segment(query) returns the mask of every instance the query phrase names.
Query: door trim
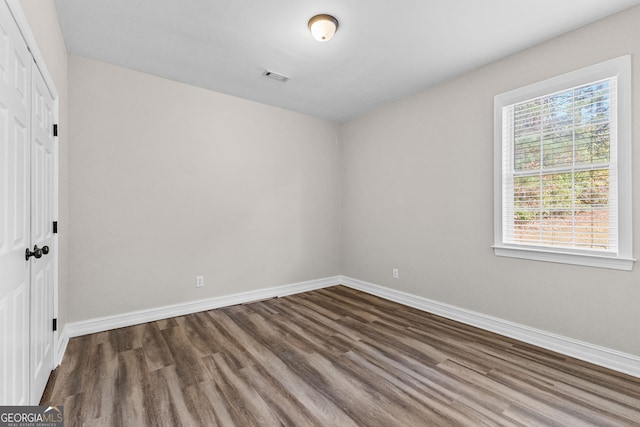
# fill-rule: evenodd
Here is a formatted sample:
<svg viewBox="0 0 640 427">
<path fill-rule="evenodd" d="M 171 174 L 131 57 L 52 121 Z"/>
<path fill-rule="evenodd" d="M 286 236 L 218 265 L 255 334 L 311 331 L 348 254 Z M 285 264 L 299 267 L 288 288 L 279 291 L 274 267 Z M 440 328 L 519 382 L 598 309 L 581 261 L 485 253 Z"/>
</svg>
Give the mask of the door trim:
<svg viewBox="0 0 640 427">
<path fill-rule="evenodd" d="M 6 3 L 25 41 L 33 59 L 41 74 L 47 87 L 51 94 L 54 101 L 54 106 L 53 119 L 54 123 L 59 123 L 59 94 L 35 38 L 19 0 L 0 0 Z M 59 221 L 59 137 L 55 137 L 54 144 L 54 160 L 53 171 L 54 175 L 53 184 L 53 200 L 54 220 Z M 53 263 L 54 274 L 53 275 L 53 312 L 54 318 L 59 318 L 58 303 L 59 245 L 59 234 L 54 234 Z M 58 331 L 54 331 L 54 368 L 60 364 L 62 355 L 60 347 L 63 343 L 60 336 L 59 331 L 65 325 L 59 325 Z"/>
</svg>

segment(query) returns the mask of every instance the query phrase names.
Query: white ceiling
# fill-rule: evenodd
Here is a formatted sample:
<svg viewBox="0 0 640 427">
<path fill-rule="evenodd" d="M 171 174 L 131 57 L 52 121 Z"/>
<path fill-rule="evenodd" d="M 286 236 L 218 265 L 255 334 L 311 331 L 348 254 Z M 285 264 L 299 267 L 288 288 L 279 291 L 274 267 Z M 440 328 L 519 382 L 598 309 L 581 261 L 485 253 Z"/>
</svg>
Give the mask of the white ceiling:
<svg viewBox="0 0 640 427">
<path fill-rule="evenodd" d="M 372 109 L 616 12 L 638 4 L 637 0 L 315 0 L 55 0 L 67 48 L 71 53 L 264 103 L 341 122 L 346 121 Z M 341 24 L 333 40 L 323 44 L 314 40 L 307 28 L 308 19 L 318 13 L 333 14 Z M 285 84 L 261 76 L 265 69 L 291 77 Z"/>
</svg>

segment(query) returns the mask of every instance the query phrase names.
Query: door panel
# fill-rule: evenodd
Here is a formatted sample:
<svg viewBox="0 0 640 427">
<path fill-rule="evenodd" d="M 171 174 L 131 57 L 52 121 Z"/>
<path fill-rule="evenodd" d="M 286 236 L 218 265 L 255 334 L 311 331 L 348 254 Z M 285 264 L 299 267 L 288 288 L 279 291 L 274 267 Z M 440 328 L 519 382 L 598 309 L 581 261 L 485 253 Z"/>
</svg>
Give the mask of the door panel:
<svg viewBox="0 0 640 427">
<path fill-rule="evenodd" d="M 20 405 L 30 403 L 29 348 L 29 263 L 25 259 L 25 250 L 30 244 L 30 119 L 31 57 L 5 3 L 0 1 L 0 204 L 0 318 L 2 322 L 0 328 L 0 405 Z"/>
<path fill-rule="evenodd" d="M 31 161 L 31 244 L 40 248 L 49 247 L 49 253 L 39 258 L 31 258 L 31 373 L 32 387 L 31 394 L 36 401 L 41 396 L 54 365 L 53 352 L 53 332 L 51 322 L 53 318 L 53 255 L 54 245 L 52 229 L 53 215 L 53 174 L 54 144 L 52 116 L 54 101 L 37 67 L 33 63 L 32 83 Z"/>
</svg>

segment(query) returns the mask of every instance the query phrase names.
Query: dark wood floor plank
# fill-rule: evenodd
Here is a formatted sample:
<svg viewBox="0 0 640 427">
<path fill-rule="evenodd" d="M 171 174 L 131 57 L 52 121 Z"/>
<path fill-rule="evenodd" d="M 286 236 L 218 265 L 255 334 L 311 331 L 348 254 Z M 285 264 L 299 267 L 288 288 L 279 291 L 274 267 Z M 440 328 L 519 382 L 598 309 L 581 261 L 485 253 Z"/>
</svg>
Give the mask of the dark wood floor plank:
<svg viewBox="0 0 640 427">
<path fill-rule="evenodd" d="M 240 373 L 246 382 L 252 384 L 254 388 L 285 426 L 323 426 L 322 422 L 306 407 L 302 404 L 292 392 L 283 385 L 260 365 L 257 365 L 245 368 L 241 368 Z"/>
<path fill-rule="evenodd" d="M 224 427 L 230 427 L 238 425 L 235 421 L 221 392 L 215 382 L 209 381 L 190 386 L 185 390 L 186 398 L 189 402 L 189 406 L 194 408 L 192 416 L 198 425 L 215 427 L 219 426 Z"/>
<path fill-rule="evenodd" d="M 339 334 L 332 330 L 327 330 L 327 328 L 308 318 L 301 316 L 293 311 L 288 311 L 286 316 L 273 315 L 269 317 L 268 321 L 273 328 L 279 332 L 282 336 L 286 336 L 289 342 L 293 342 L 300 347 L 306 347 L 309 352 L 322 350 L 330 352 L 336 356 L 348 351 L 353 348 L 353 341 L 346 338 L 342 339 Z M 333 338 L 331 347 L 326 345 L 327 339 Z"/>
<path fill-rule="evenodd" d="M 616 372 L 430 314 L 345 287 L 339 286 L 300 294 L 187 315 L 71 339 L 64 360 L 49 381 L 41 404 L 64 404 L 66 426 L 423 426 L 640 426 L 640 379 Z"/>
<path fill-rule="evenodd" d="M 125 350 L 118 353 L 118 371 L 114 386 L 114 392 L 117 397 L 114 407 L 117 417 L 117 423 L 120 425 L 150 425 L 153 418 L 153 407 L 148 404 L 145 393 L 151 390 L 149 384 L 148 369 L 144 352 L 141 348 L 135 348 L 130 350 Z"/>
<path fill-rule="evenodd" d="M 502 384 L 521 391 L 527 394 L 532 394 L 535 392 L 537 402 L 542 403 L 540 412 L 558 417 L 558 414 L 568 414 L 577 422 L 593 422 L 597 425 L 602 426 L 621 426 L 626 424 L 624 418 L 616 415 L 607 414 L 607 409 L 594 407 L 589 401 L 580 401 L 575 396 L 558 394 L 557 389 L 535 383 L 530 378 L 514 371 L 506 372 L 499 370 L 494 370 L 487 377 L 494 379 Z"/>
<path fill-rule="evenodd" d="M 173 365 L 174 361 L 172 353 L 163 336 L 157 322 L 153 322 L 144 324 L 144 329 L 142 346 L 146 359 L 147 365 L 150 371 Z"/>
<path fill-rule="evenodd" d="M 181 386 L 182 382 L 174 366 L 169 366 L 149 373 L 148 378 L 148 382 L 147 393 L 144 398 L 147 406 L 150 419 L 148 423 L 139 425 L 166 426 L 196 426 L 200 425 L 187 394 Z"/>
<path fill-rule="evenodd" d="M 314 323 L 325 329 L 328 335 L 335 334 L 340 334 L 354 341 L 359 341 L 362 337 L 358 332 L 358 331 L 350 329 L 337 322 L 342 317 L 336 316 L 328 317 L 322 314 L 322 308 L 310 303 L 303 299 L 296 300 L 292 299 L 287 305 L 283 305 L 283 310 L 286 310 L 286 314 L 294 314 L 301 319 L 306 319 L 309 323 Z"/>
<path fill-rule="evenodd" d="M 202 363 L 202 357 L 205 356 L 192 342 L 189 338 L 185 327 L 179 325 L 178 327 L 168 328 L 161 331 L 163 337 L 172 355 L 174 362 L 173 367 L 181 387 L 185 387 L 202 382 L 208 381 L 212 379 L 209 372 Z"/>
<path fill-rule="evenodd" d="M 517 370 L 526 375 L 544 380 L 555 385 L 565 384 L 590 393 L 594 396 L 606 396 L 606 400 L 614 401 L 628 406 L 640 412 L 640 399 L 635 395 L 637 388 L 637 380 L 631 379 L 631 386 L 625 388 L 626 381 L 630 380 L 629 376 L 622 385 L 613 374 L 607 383 L 602 385 L 590 378 L 590 371 L 588 367 L 583 374 L 577 375 L 568 373 L 569 367 L 574 362 L 579 362 L 571 359 L 566 360 L 562 369 L 552 367 L 542 361 L 534 361 L 508 351 L 497 352 L 492 349 L 484 348 L 483 353 L 489 355 L 495 367 L 507 366 L 511 369 Z"/>
<path fill-rule="evenodd" d="M 176 320 L 176 318 L 171 318 L 167 319 L 162 319 L 155 322 L 154 322 L 158 327 L 158 328 L 162 330 L 165 329 L 178 326 L 178 324 Z"/>
<path fill-rule="evenodd" d="M 275 375 L 284 386 L 294 391 L 299 401 L 310 410 L 327 425 L 353 426 L 357 425 L 348 415 L 327 396 L 319 392 L 316 388 L 316 377 L 306 378 L 300 378 L 290 363 L 290 354 L 274 354 L 267 344 L 279 344 L 265 336 L 255 336 L 249 331 L 243 329 L 222 311 L 211 314 L 219 320 L 221 326 L 225 329 L 239 341 L 256 362 Z"/>
<path fill-rule="evenodd" d="M 525 426 L 534 426 L 557 427 L 564 427 L 564 424 L 551 418 L 544 416 L 526 408 L 521 407 L 517 405 L 511 405 L 508 409 L 503 412 L 503 414 L 506 418 L 515 422 L 518 422 Z"/>
<path fill-rule="evenodd" d="M 280 424 L 279 420 L 262 398 L 254 389 L 250 382 L 246 382 L 239 372 L 232 368 L 221 354 L 217 353 L 207 358 L 207 365 L 213 375 L 215 382 L 228 405 L 233 418 L 239 425 L 246 426 L 275 426 Z"/>
<path fill-rule="evenodd" d="M 317 378 L 315 384 L 318 389 L 333 396 L 333 401 L 339 406 L 349 408 L 351 413 L 347 412 L 351 417 L 357 420 L 363 420 L 370 416 L 386 425 L 392 424 L 396 419 L 395 409 L 403 411 L 403 417 L 413 425 L 421 419 L 416 414 L 412 414 L 405 405 L 392 405 L 385 394 L 388 389 L 374 387 L 369 378 L 357 375 L 338 359 L 334 358 L 332 353 L 319 348 L 314 351 L 309 350 L 313 348 L 308 341 L 298 340 L 275 340 L 280 331 L 273 328 L 273 322 L 269 322 L 258 313 L 247 314 L 243 326 L 247 329 L 252 330 L 254 335 L 264 336 L 268 339 L 263 344 L 271 349 L 276 354 L 283 355 L 285 361 L 299 376 L 307 378 L 312 377 Z M 363 403 L 356 408 L 352 408 L 348 403 L 353 399 Z"/>
<path fill-rule="evenodd" d="M 255 360 L 232 330 L 225 328 L 222 322 L 226 321 L 227 317 L 222 310 L 214 310 L 205 312 L 208 321 L 208 325 L 209 333 L 215 336 L 220 343 L 221 352 L 226 355 L 229 360 L 232 361 L 236 369 L 240 369 L 243 367 L 251 366 L 257 362 Z"/>
</svg>

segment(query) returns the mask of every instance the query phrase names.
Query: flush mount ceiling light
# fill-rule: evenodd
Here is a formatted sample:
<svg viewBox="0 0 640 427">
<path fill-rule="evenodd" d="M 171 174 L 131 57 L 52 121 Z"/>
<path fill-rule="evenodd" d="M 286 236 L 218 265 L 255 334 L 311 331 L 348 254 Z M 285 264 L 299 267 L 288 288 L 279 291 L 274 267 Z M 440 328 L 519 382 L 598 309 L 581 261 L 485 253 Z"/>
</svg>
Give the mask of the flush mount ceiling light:
<svg viewBox="0 0 640 427">
<path fill-rule="evenodd" d="M 308 23 L 308 26 L 313 36 L 317 41 L 324 42 L 329 41 L 334 35 L 337 30 L 339 25 L 337 19 L 331 15 L 325 14 L 320 14 L 311 18 Z"/>
</svg>

